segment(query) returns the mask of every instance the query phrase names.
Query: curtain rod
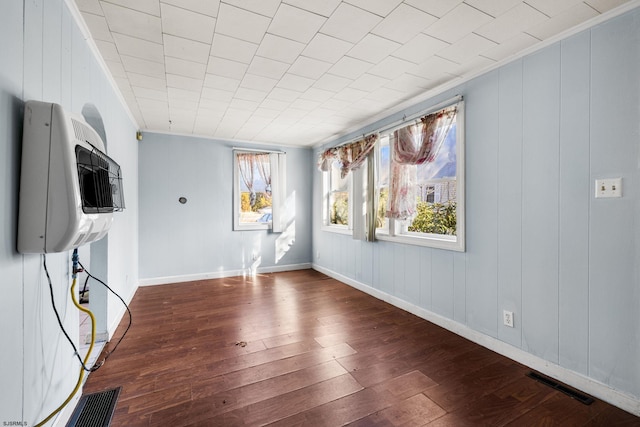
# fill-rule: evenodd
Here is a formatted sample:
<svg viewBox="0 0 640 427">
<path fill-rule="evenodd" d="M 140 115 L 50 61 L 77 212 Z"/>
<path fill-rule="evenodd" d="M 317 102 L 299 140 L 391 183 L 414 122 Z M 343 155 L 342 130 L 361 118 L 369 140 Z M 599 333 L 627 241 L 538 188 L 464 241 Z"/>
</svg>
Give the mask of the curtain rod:
<svg viewBox="0 0 640 427">
<path fill-rule="evenodd" d="M 240 147 L 232 147 L 233 150 L 236 151 L 254 152 L 265 153 L 282 154 L 286 154 L 287 153 L 283 151 L 273 150 L 255 149 Z"/>
<path fill-rule="evenodd" d="M 458 103 L 463 100 L 463 95 L 457 95 L 453 97 L 432 106 L 422 111 L 407 118 L 405 115 L 401 120 L 397 120 L 386 126 L 369 133 L 368 135 L 372 135 L 372 134 L 389 132 L 400 127 L 405 123 L 413 120 L 418 117 L 427 115 L 451 105 Z M 342 147 L 341 146 L 347 145 L 361 138 L 360 136 L 359 136 L 337 145 L 327 149 Z M 367 137 L 367 134 L 362 134 L 362 138 Z"/>
</svg>

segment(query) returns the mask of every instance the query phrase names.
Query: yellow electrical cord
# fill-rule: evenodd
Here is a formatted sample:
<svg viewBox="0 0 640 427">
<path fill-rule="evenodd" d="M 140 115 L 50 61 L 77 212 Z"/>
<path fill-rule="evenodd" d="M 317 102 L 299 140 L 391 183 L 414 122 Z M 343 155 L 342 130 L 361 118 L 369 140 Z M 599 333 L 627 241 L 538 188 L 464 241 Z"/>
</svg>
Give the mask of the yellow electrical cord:
<svg viewBox="0 0 640 427">
<path fill-rule="evenodd" d="M 71 293 L 72 299 L 74 304 L 79 310 L 88 314 L 91 320 L 91 340 L 89 349 L 83 361 L 85 366 L 87 364 L 94 346 L 95 338 L 95 318 L 92 312 L 79 304 L 75 295 L 76 278 L 74 277 L 72 282 Z M 42 421 L 34 426 L 36 427 L 40 427 L 47 423 L 50 419 L 64 408 L 68 404 L 79 389 L 82 383 L 84 377 L 85 371 L 83 366 L 81 366 L 78 380 L 74 389 L 63 403 Z"/>
</svg>

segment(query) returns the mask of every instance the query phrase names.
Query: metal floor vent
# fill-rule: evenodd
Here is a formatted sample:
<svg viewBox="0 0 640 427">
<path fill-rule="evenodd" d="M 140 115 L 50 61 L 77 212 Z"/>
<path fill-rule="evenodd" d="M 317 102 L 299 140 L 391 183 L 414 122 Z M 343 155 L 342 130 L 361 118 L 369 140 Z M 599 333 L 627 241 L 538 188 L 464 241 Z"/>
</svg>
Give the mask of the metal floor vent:
<svg viewBox="0 0 640 427">
<path fill-rule="evenodd" d="M 594 402 L 594 399 L 586 395 L 561 384 L 554 380 L 550 378 L 544 376 L 535 372 L 529 372 L 527 376 L 548 386 L 557 390 L 586 405 L 589 405 Z"/>
<path fill-rule="evenodd" d="M 66 427 L 107 427 L 110 425 L 120 391 L 121 387 L 116 388 L 82 396 L 78 403 L 74 412 Z"/>
</svg>

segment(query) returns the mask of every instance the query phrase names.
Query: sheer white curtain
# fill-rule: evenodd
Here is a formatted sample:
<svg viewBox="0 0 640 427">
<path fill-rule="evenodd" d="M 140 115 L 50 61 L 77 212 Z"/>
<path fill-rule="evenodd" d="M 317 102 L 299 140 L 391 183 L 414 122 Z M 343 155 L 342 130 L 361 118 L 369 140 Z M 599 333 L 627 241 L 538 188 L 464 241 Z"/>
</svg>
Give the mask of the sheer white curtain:
<svg viewBox="0 0 640 427">
<path fill-rule="evenodd" d="M 391 155 L 389 195 L 386 217 L 403 220 L 413 218 L 416 214 L 417 165 L 433 161 L 442 145 L 455 118 L 458 106 L 452 106 L 421 118 L 418 123 L 401 128 L 394 132 L 391 143 Z"/>
</svg>

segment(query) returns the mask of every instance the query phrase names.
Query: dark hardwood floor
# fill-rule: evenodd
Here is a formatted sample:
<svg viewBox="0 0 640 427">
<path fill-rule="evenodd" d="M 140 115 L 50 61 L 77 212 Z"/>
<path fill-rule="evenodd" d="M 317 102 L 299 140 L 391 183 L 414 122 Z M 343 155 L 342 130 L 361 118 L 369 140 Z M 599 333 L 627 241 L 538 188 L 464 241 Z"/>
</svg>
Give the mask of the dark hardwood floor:
<svg viewBox="0 0 640 427">
<path fill-rule="evenodd" d="M 314 271 L 306 270 L 244 278 L 240 277 L 139 288 L 131 304 L 134 323 L 124 341 L 103 367 L 90 375 L 84 389 L 84 394 L 122 386 L 112 426 L 229 426 L 273 424 L 279 426 L 399 426 L 532 426 L 639 426 L 640 418 L 598 400 L 587 406 L 526 376 L 530 369 L 430 323 Z M 125 317 L 114 337 L 118 338 L 127 322 Z"/>
</svg>

